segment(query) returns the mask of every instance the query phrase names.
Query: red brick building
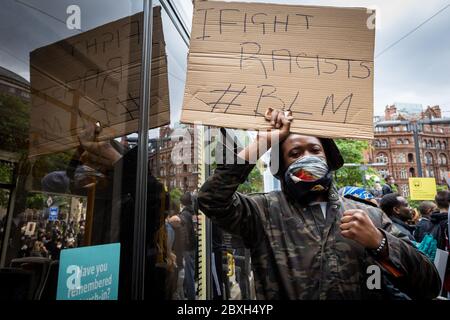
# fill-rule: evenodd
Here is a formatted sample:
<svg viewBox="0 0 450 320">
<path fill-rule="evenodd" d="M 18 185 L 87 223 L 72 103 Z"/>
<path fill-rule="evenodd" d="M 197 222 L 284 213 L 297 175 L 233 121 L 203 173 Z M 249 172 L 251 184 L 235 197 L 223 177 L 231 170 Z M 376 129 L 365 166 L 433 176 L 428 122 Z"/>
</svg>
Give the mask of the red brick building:
<svg viewBox="0 0 450 320">
<path fill-rule="evenodd" d="M 408 177 L 420 177 L 416 151 L 420 156 L 422 177 L 435 177 L 438 184 L 445 184 L 444 173 L 450 169 L 449 162 L 449 157 L 450 119 L 442 118 L 441 111 L 439 106 L 427 107 L 425 111 L 420 113 L 415 116 L 406 115 L 398 112 L 395 105 L 386 107 L 384 120 L 375 123 L 375 138 L 372 143 L 371 157 L 370 162 L 385 165 L 376 167 L 383 177 L 390 175 L 394 176 L 400 193 L 405 196 L 409 195 Z M 416 138 L 418 142 L 417 151 L 415 142 L 414 127 L 417 127 L 417 133 Z"/>
<path fill-rule="evenodd" d="M 195 191 L 198 186 L 198 176 L 199 178 L 198 166 L 194 160 L 195 145 L 194 143 L 194 128 L 191 126 L 182 126 L 175 128 L 165 126 L 160 129 L 159 139 L 150 139 L 149 162 L 149 168 L 154 176 L 158 178 L 167 187 L 169 191 L 178 188 L 184 192 L 189 191 Z M 192 139 L 182 146 L 181 143 L 187 134 Z M 179 164 L 180 156 L 187 160 Z M 188 152 L 188 158 L 181 153 Z M 177 150 L 173 150 L 177 146 Z"/>
</svg>

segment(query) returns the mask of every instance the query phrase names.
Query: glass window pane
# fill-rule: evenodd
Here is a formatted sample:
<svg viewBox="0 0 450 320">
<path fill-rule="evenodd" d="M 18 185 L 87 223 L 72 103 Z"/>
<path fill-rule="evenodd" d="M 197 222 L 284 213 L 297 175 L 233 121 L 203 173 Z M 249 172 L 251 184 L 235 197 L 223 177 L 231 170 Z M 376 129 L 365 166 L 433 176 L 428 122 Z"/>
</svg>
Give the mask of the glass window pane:
<svg viewBox="0 0 450 320">
<path fill-rule="evenodd" d="M 17 160 L 18 181 L 3 177 L 11 175 L 11 169 L 0 166 L 1 183 L 14 183 L 14 209 L 7 245 L 2 252 L 2 265 L 22 269 L 25 263 L 39 263 L 54 267 L 51 261 L 59 261 L 62 250 L 116 243 L 121 245 L 118 295 L 111 298 L 128 299 L 131 291 L 130 280 L 133 251 L 134 196 L 136 192 L 136 135 L 139 116 L 143 21 L 143 2 L 139 0 L 113 2 L 106 0 L 85 0 L 71 1 L 31 0 L 26 2 L 8 1 L 3 4 L 0 14 L 0 105 L 3 116 L 0 121 L 2 132 L 0 143 L 1 161 L 9 156 Z M 94 294 L 78 291 L 72 298 L 95 298 Z M 48 285 L 53 286 L 58 280 L 58 272 L 51 272 Z M 4 220 L 4 197 L 0 196 L 0 217 Z M 45 299 L 56 299 L 56 292 L 45 291 Z"/>
</svg>

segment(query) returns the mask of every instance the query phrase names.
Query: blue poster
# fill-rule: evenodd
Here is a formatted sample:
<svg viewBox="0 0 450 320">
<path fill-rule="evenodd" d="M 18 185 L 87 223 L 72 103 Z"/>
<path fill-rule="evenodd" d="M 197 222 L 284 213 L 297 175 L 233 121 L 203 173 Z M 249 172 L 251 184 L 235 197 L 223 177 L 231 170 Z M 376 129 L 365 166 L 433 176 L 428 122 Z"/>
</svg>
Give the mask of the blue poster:
<svg viewBox="0 0 450 320">
<path fill-rule="evenodd" d="M 85 247 L 73 249 L 66 249 L 61 251 L 58 280 L 57 296 L 57 300 L 117 300 L 118 292 L 119 269 L 120 255 L 120 243 Z"/>
<path fill-rule="evenodd" d="M 49 208 L 49 216 L 48 220 L 51 221 L 56 221 L 58 218 L 59 208 L 55 206 Z"/>
</svg>

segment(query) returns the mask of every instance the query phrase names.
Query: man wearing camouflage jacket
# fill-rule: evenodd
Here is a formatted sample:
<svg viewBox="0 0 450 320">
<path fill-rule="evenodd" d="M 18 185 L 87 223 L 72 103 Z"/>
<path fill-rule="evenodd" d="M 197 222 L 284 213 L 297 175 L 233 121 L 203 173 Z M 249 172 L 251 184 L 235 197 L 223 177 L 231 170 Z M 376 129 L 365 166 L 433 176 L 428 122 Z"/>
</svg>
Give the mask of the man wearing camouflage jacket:
<svg viewBox="0 0 450 320">
<path fill-rule="evenodd" d="M 270 121 L 273 129 L 268 133 L 259 135 L 257 141 L 239 153 L 239 157 L 246 160 L 246 164 L 219 165 L 212 176 L 204 184 L 198 194 L 199 208 L 225 231 L 240 236 L 250 250 L 258 299 L 382 299 L 400 297 L 416 299 L 433 299 L 441 292 L 439 276 L 432 262 L 417 250 L 381 210 L 352 200 L 339 197 L 332 181 L 332 172 L 343 166 L 343 160 L 333 140 L 298 135 L 289 133 L 292 117 L 281 111 L 268 109 L 266 113 L 266 120 Z M 275 175 L 281 182 L 283 191 L 248 195 L 236 192 L 239 185 L 244 182 L 254 166 L 248 162 L 255 154 L 259 157 L 270 147 L 275 135 L 280 139 L 280 155 L 271 155 L 271 161 L 279 156 L 280 166 Z M 368 285 L 374 267 L 381 271 L 381 287 Z M 309 182 L 315 174 L 322 178 Z M 261 147 L 260 141 L 264 141 L 267 148 Z M 329 170 L 326 174 L 320 174 L 321 170 Z"/>
</svg>

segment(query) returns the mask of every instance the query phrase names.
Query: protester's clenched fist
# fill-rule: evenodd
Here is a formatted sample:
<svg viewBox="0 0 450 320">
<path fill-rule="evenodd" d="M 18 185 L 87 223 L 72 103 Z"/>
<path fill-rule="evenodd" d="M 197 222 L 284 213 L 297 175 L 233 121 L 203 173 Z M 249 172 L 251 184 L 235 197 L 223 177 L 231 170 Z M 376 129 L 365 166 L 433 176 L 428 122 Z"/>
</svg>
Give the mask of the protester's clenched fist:
<svg viewBox="0 0 450 320">
<path fill-rule="evenodd" d="M 122 157 L 114 148 L 109 141 L 98 141 L 96 134 L 96 129 L 94 124 L 87 124 L 85 129 L 79 134 L 79 140 L 80 144 L 84 151 L 81 156 L 80 160 L 85 164 L 93 168 L 102 172 L 109 170 L 113 167 L 114 163 L 118 161 Z"/>
<path fill-rule="evenodd" d="M 286 111 L 270 108 L 268 108 L 265 113 L 265 120 L 270 122 L 272 129 L 268 132 L 260 132 L 259 136 L 266 139 L 269 143 L 269 146 L 272 141 L 274 135 L 277 135 L 278 141 L 280 142 L 287 138 L 290 133 L 290 126 L 293 120 L 292 113 L 291 111 Z"/>
<path fill-rule="evenodd" d="M 355 241 L 359 243 L 363 246 L 368 249 L 375 249 L 379 247 L 383 238 L 383 235 L 381 231 L 377 229 L 369 217 L 367 213 L 362 210 L 355 209 L 345 211 L 342 218 L 340 227 L 342 236 Z"/>
</svg>

